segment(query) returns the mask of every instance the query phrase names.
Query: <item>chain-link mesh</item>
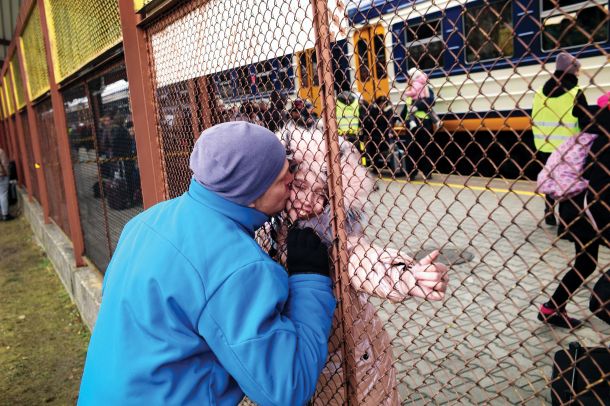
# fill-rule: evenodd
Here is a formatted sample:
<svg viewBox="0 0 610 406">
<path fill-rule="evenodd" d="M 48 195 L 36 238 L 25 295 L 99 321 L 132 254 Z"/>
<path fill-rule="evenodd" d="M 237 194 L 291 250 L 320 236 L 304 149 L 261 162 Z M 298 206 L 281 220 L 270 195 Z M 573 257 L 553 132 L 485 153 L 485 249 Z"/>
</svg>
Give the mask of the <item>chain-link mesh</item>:
<svg viewBox="0 0 610 406">
<path fill-rule="evenodd" d="M 10 68 L 5 74 L 3 80 L 4 86 L 4 99 L 6 102 L 8 116 L 12 115 L 15 112 L 14 101 L 12 90 L 12 86 L 10 82 Z"/>
<path fill-rule="evenodd" d="M 67 212 L 66 197 L 59 155 L 57 136 L 53 114 L 51 100 L 48 98 L 35 105 L 35 111 L 40 139 L 40 145 L 42 153 L 42 158 L 41 169 L 44 175 L 48 194 L 49 208 L 49 215 L 58 226 L 63 230 L 66 235 L 70 235 L 70 229 Z"/>
<path fill-rule="evenodd" d="M 266 126 L 281 135 L 297 165 L 287 217 L 315 228 L 329 239 L 331 219 L 342 206 L 348 218 L 341 226 L 346 233 L 349 283 L 340 297 L 351 305 L 336 310 L 347 322 L 342 336 L 337 329 L 331 339 L 329 360 L 319 383 L 315 404 L 343 403 L 348 396 L 356 404 L 450 404 L 539 403 L 548 401 L 560 380 L 552 377 L 553 354 L 573 340 L 587 346 L 608 346 L 609 326 L 588 312 L 593 285 L 609 267 L 607 190 L 594 188 L 609 180 L 602 140 L 592 145 L 586 173 L 596 185 L 572 207 L 564 201 L 548 209 L 534 182 L 549 155 L 535 139 L 530 124 L 536 90 L 544 100 L 542 106 L 552 105 L 551 98 L 570 93 L 580 131 L 590 123 L 602 123 L 594 101 L 610 89 L 608 2 L 590 1 L 368 2 L 328 3 L 329 19 L 319 19 L 330 28 L 330 67 L 319 55 L 324 39 L 316 36 L 312 22 L 321 15 L 306 1 L 193 1 L 162 16 L 148 30 L 150 63 L 153 68 L 158 123 L 168 196 L 184 193 L 189 182 L 188 155 L 199 132 L 215 123 L 231 120 L 246 120 Z M 427 254 L 440 248 L 439 262 L 449 266 L 449 289 L 441 301 L 443 281 L 424 298 L 407 298 L 423 291 L 412 277 Z M 327 144 L 329 120 L 336 120 L 339 132 L 340 174 L 333 171 Z M 285 228 L 267 226 L 260 240 L 280 255 Z M 553 327 L 550 323 L 574 323 L 560 313 L 565 308 L 586 323 L 578 331 Z M 325 91 L 335 91 L 337 110 L 330 110 L 321 98 Z M 541 303 L 557 306 L 557 311 L 538 320 Z M 331 211 L 331 204 L 337 196 L 337 179 L 342 181 L 343 200 Z M 563 49 L 580 61 L 579 71 L 569 59 L 557 60 Z M 595 229 L 584 215 L 586 207 L 594 208 Z M 590 127 L 606 142 L 607 126 Z M 333 71 L 330 86 L 324 84 L 324 72 Z M 342 389 L 347 379 L 355 390 L 351 394 Z M 568 92 L 578 83 L 583 94 Z M 346 342 L 349 353 L 345 359 L 341 348 Z"/>
<path fill-rule="evenodd" d="M 29 174 L 32 196 L 40 203 L 40 193 L 37 176 L 37 170 L 36 166 L 37 164 L 34 158 L 33 144 L 31 139 L 32 135 L 30 131 L 27 113 L 26 109 L 20 113 L 21 121 L 23 127 L 25 147 L 27 160 L 26 166 Z"/>
<path fill-rule="evenodd" d="M 26 23 L 19 43 L 25 70 L 27 75 L 29 100 L 34 100 L 48 91 L 49 87 L 48 69 L 38 6 L 35 5 Z"/>
<path fill-rule="evenodd" d="M 45 0 L 45 8 L 55 66 L 55 75 L 58 82 L 77 71 L 81 67 L 120 42 L 122 36 L 119 18 L 118 0 Z"/>
<path fill-rule="evenodd" d="M 23 83 L 18 63 L 17 57 L 16 55 L 11 58 L 10 65 L 10 70 L 12 77 L 15 90 L 15 96 L 17 104 L 17 108 L 20 109 L 25 106 L 25 99 Z"/>
<path fill-rule="evenodd" d="M 105 73 L 74 86 L 64 92 L 64 99 L 81 220 L 85 244 L 86 255 L 92 260 L 101 271 L 105 271 L 122 229 L 126 222 L 142 210 L 142 200 L 134 134 L 128 94 L 128 84 L 124 65 L 120 64 Z"/>
<path fill-rule="evenodd" d="M 7 104 L 5 100 L 5 96 L 6 94 L 4 88 L 6 87 L 3 85 L 1 86 L 0 87 L 0 102 L 2 106 L 1 107 L 2 118 L 4 119 L 8 118 Z"/>
<path fill-rule="evenodd" d="M 143 9 L 144 7 L 153 2 L 153 0 L 135 0 L 134 3 L 135 9 L 138 11 Z"/>
</svg>

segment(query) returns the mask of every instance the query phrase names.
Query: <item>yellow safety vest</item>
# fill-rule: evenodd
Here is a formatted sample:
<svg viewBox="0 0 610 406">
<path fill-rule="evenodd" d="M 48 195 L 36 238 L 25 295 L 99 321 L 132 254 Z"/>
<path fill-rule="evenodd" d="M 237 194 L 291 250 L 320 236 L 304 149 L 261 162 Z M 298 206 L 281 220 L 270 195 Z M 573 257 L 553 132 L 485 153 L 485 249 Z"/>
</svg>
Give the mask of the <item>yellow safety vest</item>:
<svg viewBox="0 0 610 406">
<path fill-rule="evenodd" d="M 425 120 L 429 117 L 427 113 L 421 110 L 417 110 L 412 114 L 416 117 L 421 120 Z M 412 97 L 407 97 L 406 102 L 407 111 L 410 111 L 411 106 L 413 102 L 413 101 Z"/>
<path fill-rule="evenodd" d="M 337 100 L 336 105 L 336 115 L 339 135 L 357 135 L 359 131 L 359 104 L 357 99 L 348 105 Z"/>
<path fill-rule="evenodd" d="M 532 111 L 532 129 L 536 149 L 542 152 L 550 153 L 557 149 L 562 143 L 570 137 L 579 133 L 578 119 L 572 113 L 575 103 L 576 97 L 580 88 L 577 86 L 572 89 L 561 96 L 555 98 L 544 96 L 541 89 L 537 90 L 534 96 Z"/>
</svg>

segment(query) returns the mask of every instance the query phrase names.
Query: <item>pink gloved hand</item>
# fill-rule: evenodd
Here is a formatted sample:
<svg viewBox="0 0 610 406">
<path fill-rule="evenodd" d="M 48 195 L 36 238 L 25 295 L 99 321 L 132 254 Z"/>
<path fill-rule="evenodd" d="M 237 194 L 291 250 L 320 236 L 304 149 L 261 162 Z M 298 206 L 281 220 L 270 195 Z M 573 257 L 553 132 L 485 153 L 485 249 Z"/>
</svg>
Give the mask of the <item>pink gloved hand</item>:
<svg viewBox="0 0 610 406">
<path fill-rule="evenodd" d="M 435 250 L 415 264 L 410 269 L 406 269 L 401 278 L 408 286 L 410 295 L 412 296 L 438 301 L 444 298 L 448 283 L 447 266 L 439 262 L 435 262 L 439 255 L 439 251 Z"/>
</svg>

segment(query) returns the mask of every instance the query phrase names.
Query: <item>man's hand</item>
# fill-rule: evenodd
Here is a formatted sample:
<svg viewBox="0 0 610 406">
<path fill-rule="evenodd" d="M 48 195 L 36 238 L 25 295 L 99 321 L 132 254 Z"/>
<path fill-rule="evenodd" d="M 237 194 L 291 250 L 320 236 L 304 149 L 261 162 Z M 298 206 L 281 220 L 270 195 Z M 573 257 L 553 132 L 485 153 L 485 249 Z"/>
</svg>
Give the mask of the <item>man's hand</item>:
<svg viewBox="0 0 610 406">
<path fill-rule="evenodd" d="M 441 300 L 444 298 L 448 283 L 447 266 L 441 263 L 435 262 L 439 255 L 439 251 L 435 250 L 409 269 L 406 269 L 401 278 L 406 283 L 409 288 L 409 292 L 411 296 L 420 297 L 429 300 Z"/>
<path fill-rule="evenodd" d="M 328 249 L 315 232 L 311 228 L 299 229 L 295 227 L 289 230 L 287 238 L 287 269 L 290 276 L 297 274 L 317 274 L 329 276 L 329 260 Z"/>
</svg>

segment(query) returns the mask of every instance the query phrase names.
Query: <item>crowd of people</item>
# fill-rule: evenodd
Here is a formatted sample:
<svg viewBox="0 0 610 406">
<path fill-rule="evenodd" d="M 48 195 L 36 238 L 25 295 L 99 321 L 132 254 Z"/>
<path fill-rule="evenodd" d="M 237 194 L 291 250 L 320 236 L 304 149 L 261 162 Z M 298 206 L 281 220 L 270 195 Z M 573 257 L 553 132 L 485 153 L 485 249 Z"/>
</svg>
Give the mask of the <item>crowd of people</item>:
<svg viewBox="0 0 610 406">
<path fill-rule="evenodd" d="M 365 156 L 364 160 L 373 172 L 389 171 L 396 176 L 405 176 L 413 180 L 420 174 L 425 179 L 430 179 L 435 168 L 434 160 L 440 156 L 440 148 L 434 143 L 433 136 L 435 127 L 439 122 L 438 116 L 434 113 L 435 96 L 433 88 L 429 85 L 427 75 L 418 69 L 410 69 L 409 80 L 403 97 L 404 103 L 402 109 L 395 105 L 385 96 L 378 97 L 370 103 L 357 93 L 349 90 L 338 92 L 337 99 L 336 117 L 340 135 L 354 144 Z M 269 97 L 269 101 L 248 101 L 226 107 L 221 101 L 217 101 L 213 113 L 213 122 L 246 121 L 263 126 L 275 133 L 289 121 L 302 128 L 322 127 L 322 123 L 311 101 L 298 98 L 289 102 L 283 93 L 274 90 Z"/>
</svg>

